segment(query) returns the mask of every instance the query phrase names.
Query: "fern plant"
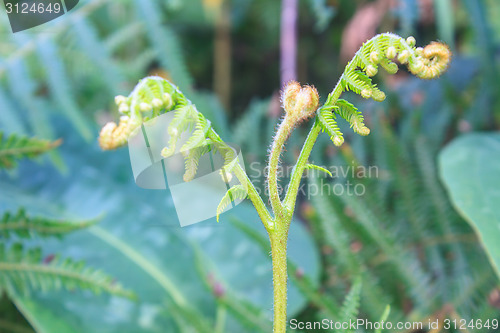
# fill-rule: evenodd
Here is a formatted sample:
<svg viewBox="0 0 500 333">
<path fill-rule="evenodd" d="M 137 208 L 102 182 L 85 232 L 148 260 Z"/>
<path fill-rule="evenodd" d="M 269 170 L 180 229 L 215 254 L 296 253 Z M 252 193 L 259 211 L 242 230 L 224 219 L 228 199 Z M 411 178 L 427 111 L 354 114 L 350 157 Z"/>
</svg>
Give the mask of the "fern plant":
<svg viewBox="0 0 500 333">
<path fill-rule="evenodd" d="M 102 271 L 90 267 L 83 261 L 76 261 L 70 258 L 64 258 L 57 254 L 43 257 L 42 247 L 26 247 L 27 242 L 38 237 L 62 237 L 71 232 L 90 227 L 95 224 L 97 220 L 77 222 L 41 217 L 30 217 L 24 209 L 20 208 L 16 213 L 5 212 L 0 218 L 0 294 L 5 294 L 14 301 L 18 295 L 27 295 L 33 290 L 46 292 L 62 289 L 73 290 L 78 289 L 89 290 L 97 294 L 106 293 L 134 299 L 134 293 L 124 287 Z M 0 170 L 14 167 L 17 161 L 23 158 L 33 158 L 58 146 L 60 141 L 53 142 L 13 135 L 6 137 L 0 132 Z"/>
<path fill-rule="evenodd" d="M 16 161 L 22 158 L 33 158 L 60 145 L 61 141 L 60 140 L 56 141 L 42 140 L 34 138 L 20 137 L 13 135 L 6 137 L 3 132 L 0 132 L 0 168 L 9 169 L 15 167 Z"/>
<path fill-rule="evenodd" d="M 301 86 L 297 81 L 290 82 L 284 87 L 281 97 L 285 113 L 279 125 L 271 145 L 268 164 L 267 184 L 269 191 L 271 211 L 269 211 L 261 197 L 243 169 L 231 155 L 231 150 L 222 140 L 205 118 L 189 100 L 174 85 L 163 79 L 152 77 L 143 79 L 128 97 L 118 96 L 115 101 L 119 106 L 119 111 L 123 114 L 119 124 L 109 123 L 103 127 L 99 139 L 102 149 L 113 149 L 125 144 L 131 133 L 145 121 L 158 114 L 171 111 L 176 112 L 174 119 L 167 130 L 171 138 L 163 152 L 164 157 L 169 156 L 180 135 L 188 129 L 196 128 L 193 141 L 207 140 L 211 149 L 215 149 L 223 154 L 225 161 L 221 174 L 226 183 L 234 175 L 240 182 L 256 209 L 270 239 L 273 266 L 274 303 L 274 332 L 285 333 L 287 321 L 287 246 L 288 232 L 295 207 L 299 186 L 305 170 L 312 167 L 308 162 L 312 149 L 321 131 L 326 132 L 337 147 L 343 144 L 343 136 L 337 125 L 337 115 L 346 120 L 357 134 L 368 135 L 370 130 L 365 126 L 363 116 L 352 104 L 339 98 L 342 92 L 350 90 L 366 98 L 382 101 L 386 96 L 372 81 L 371 77 L 377 74 L 380 67 L 391 73 L 398 71 L 398 65 L 393 61 L 408 65 L 409 70 L 419 78 L 430 79 L 437 77 L 446 70 L 451 54 L 446 45 L 439 43 L 432 43 L 424 48 L 416 48 L 413 36 L 405 39 L 393 34 L 388 33 L 375 36 L 363 45 L 348 64 L 338 83 L 328 96 L 325 103 L 319 108 L 319 95 L 313 86 Z M 301 123 L 315 117 L 315 119 L 295 165 L 284 197 L 280 196 L 278 174 L 281 154 L 284 146 L 292 131 Z M 242 197 L 241 188 L 230 188 L 218 207 L 223 207 L 236 197 Z M 185 173 L 192 175 L 197 170 L 190 170 L 188 166 L 196 164 L 196 157 L 189 154 L 184 154 L 188 168 Z M 396 254 L 394 260 L 405 261 Z M 417 277 L 407 276 L 411 281 Z"/>
</svg>

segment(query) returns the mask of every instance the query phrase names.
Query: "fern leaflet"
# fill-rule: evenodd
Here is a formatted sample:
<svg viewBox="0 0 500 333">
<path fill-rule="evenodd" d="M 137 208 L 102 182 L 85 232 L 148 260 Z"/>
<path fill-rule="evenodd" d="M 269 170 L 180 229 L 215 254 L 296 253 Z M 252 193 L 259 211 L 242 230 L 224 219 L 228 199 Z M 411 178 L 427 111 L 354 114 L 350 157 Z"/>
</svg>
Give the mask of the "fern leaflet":
<svg viewBox="0 0 500 333">
<path fill-rule="evenodd" d="M 8 137 L 4 136 L 3 132 L 0 132 L 0 168 L 4 168 L 8 169 L 13 167 L 16 165 L 16 161 L 22 158 L 33 158 L 54 148 L 60 145 L 62 141 L 58 140 L 53 142 L 51 141 L 25 137 L 19 137 L 13 134 Z"/>
<path fill-rule="evenodd" d="M 318 110 L 317 119 L 323 131 L 327 133 L 332 141 L 336 146 L 341 146 L 344 141 L 343 135 L 338 126 L 336 122 L 335 116 L 330 110 L 338 107 L 333 106 L 330 108 L 322 108 Z"/>
<path fill-rule="evenodd" d="M 83 261 L 76 262 L 68 258 L 62 259 L 57 256 L 42 261 L 42 254 L 39 248 L 31 249 L 25 252 L 21 244 L 17 243 L 6 250 L 4 245 L 0 243 L 0 290 L 17 291 L 26 294 L 31 290 L 39 290 L 43 291 L 64 289 L 71 290 L 78 288 L 89 290 L 97 294 L 104 292 L 129 298 L 135 298 L 133 292 L 125 289 L 110 277 L 98 270 L 86 266 Z"/>
<path fill-rule="evenodd" d="M 93 220 L 75 223 L 64 221 L 59 221 L 41 217 L 29 217 L 26 213 L 24 209 L 20 209 L 15 215 L 12 215 L 7 211 L 0 220 L 0 235 L 8 239 L 13 233 L 20 237 L 28 238 L 33 233 L 43 236 L 61 236 L 64 234 L 91 226 L 97 222 L 97 220 Z"/>
<path fill-rule="evenodd" d="M 360 278 L 357 278 L 354 283 L 345 299 L 340 311 L 341 315 L 341 319 L 340 322 L 346 322 L 355 321 L 358 315 L 360 303 L 361 288 L 362 284 Z M 354 330 L 343 330 L 342 333 L 354 333 Z"/>
<path fill-rule="evenodd" d="M 327 169 L 314 164 L 308 164 L 310 163 L 306 164 L 305 168 L 311 170 L 317 170 L 323 172 L 327 174 L 331 177 L 333 177 L 332 173 Z"/>
<path fill-rule="evenodd" d="M 219 222 L 219 216 L 230 203 L 238 199 L 242 200 L 246 198 L 247 196 L 247 192 L 246 188 L 242 185 L 235 185 L 228 190 L 222 199 L 217 208 L 216 219 L 217 217 L 217 222 Z"/>
</svg>

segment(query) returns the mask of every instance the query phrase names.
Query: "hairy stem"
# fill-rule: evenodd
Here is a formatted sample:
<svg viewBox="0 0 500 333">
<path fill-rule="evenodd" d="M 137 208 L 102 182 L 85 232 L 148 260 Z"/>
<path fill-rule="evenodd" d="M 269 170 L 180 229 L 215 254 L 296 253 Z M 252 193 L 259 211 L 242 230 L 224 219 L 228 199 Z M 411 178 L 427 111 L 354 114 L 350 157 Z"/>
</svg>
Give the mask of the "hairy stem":
<svg viewBox="0 0 500 333">
<path fill-rule="evenodd" d="M 284 201 L 285 207 L 289 213 L 289 214 L 293 214 L 294 209 L 297 195 L 300 183 L 305 167 L 307 163 L 314 144 L 320 132 L 320 127 L 316 122 L 311 129 L 305 142 L 301 150 L 299 157 L 295 166 L 293 170 L 290 182 Z"/>
<path fill-rule="evenodd" d="M 278 185 L 278 169 L 279 161 L 283 148 L 293 126 L 294 125 L 289 123 L 293 120 L 289 117 L 285 116 L 279 127 L 274 139 L 271 149 L 268 168 L 268 184 L 271 204 L 277 222 L 282 221 L 286 218 L 286 212 L 284 211 L 282 203 L 280 199 Z"/>
<path fill-rule="evenodd" d="M 278 224 L 277 229 L 269 233 L 271 244 L 273 275 L 273 294 L 274 298 L 273 317 L 273 333 L 286 333 L 287 319 L 287 249 L 288 227 L 284 226 Z"/>
</svg>

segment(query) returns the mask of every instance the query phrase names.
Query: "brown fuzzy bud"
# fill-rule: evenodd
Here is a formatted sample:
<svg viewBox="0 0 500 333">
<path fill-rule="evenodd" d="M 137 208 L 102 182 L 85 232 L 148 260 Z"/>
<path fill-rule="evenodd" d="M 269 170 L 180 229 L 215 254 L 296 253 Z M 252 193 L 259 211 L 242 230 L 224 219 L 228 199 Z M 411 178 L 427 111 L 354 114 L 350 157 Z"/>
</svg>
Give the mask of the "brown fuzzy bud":
<svg viewBox="0 0 500 333">
<path fill-rule="evenodd" d="M 282 107 L 284 108 L 285 112 L 287 112 L 295 107 L 297 94 L 301 89 L 301 88 L 300 84 L 296 81 L 291 81 L 286 84 L 286 85 L 282 92 L 281 97 Z"/>
<path fill-rule="evenodd" d="M 319 100 L 319 96 L 317 90 L 311 86 L 305 86 L 301 87 L 299 83 L 295 81 L 290 81 L 282 91 L 282 104 L 288 116 L 296 119 L 295 122 L 307 119 L 313 116 L 318 106 Z"/>
<path fill-rule="evenodd" d="M 318 107 L 319 99 L 319 95 L 317 91 L 314 87 L 310 86 L 304 86 L 297 95 L 296 107 L 296 111 L 300 111 L 301 118 L 308 118 L 314 115 L 314 113 Z"/>
</svg>

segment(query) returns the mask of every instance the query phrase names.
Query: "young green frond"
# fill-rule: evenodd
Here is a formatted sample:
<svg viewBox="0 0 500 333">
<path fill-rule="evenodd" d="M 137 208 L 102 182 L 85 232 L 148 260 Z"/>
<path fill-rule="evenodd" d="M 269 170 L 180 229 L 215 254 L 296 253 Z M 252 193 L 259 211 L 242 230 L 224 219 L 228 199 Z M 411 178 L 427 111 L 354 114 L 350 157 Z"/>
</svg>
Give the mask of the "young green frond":
<svg viewBox="0 0 500 333">
<path fill-rule="evenodd" d="M 377 74 L 379 70 L 379 66 L 385 69 L 389 74 L 397 73 L 398 65 L 392 61 L 397 59 L 401 64 L 406 64 L 411 72 L 420 78 L 429 79 L 437 77 L 445 71 L 451 58 L 451 52 L 445 44 L 434 42 L 423 48 L 415 48 L 415 38 L 411 37 L 406 39 L 391 33 L 377 35 L 363 44 L 346 67 L 335 90 L 331 93 L 323 106 L 317 113 L 318 120 L 322 130 L 328 133 L 335 145 L 340 146 L 343 142 L 342 134 L 336 123 L 334 113 L 338 114 L 348 122 L 355 132 L 361 135 L 368 135 L 371 131 L 365 126 L 362 114 L 351 104 L 343 100 L 336 100 L 342 92 L 351 90 L 365 98 L 371 98 L 376 101 L 383 101 L 386 96 L 372 81 L 371 77 Z"/>
<path fill-rule="evenodd" d="M 42 254 L 40 249 L 38 248 L 25 251 L 21 244 L 17 243 L 6 249 L 4 244 L 0 244 L 0 290 L 13 291 L 28 294 L 30 290 L 39 290 L 43 291 L 56 290 L 63 288 L 68 290 L 81 289 L 90 290 L 97 294 L 104 292 L 129 298 L 135 298 L 134 293 L 125 289 L 112 278 L 100 271 L 89 267 L 82 261 L 76 262 L 70 259 L 62 259 L 57 256 L 51 257 L 50 260 L 42 260 Z"/>
<path fill-rule="evenodd" d="M 34 158 L 60 145 L 62 141 L 58 140 L 53 142 L 51 141 L 25 137 L 19 137 L 14 134 L 7 137 L 5 137 L 3 132 L 0 132 L 0 168 L 4 168 L 8 169 L 14 167 L 16 164 L 17 160 L 24 158 Z"/>
<path fill-rule="evenodd" d="M 410 71 L 420 78 L 429 79 L 437 77 L 446 70 L 451 57 L 451 53 L 445 44 L 434 42 L 427 46 L 422 50 L 415 48 L 415 40 L 412 36 L 406 40 L 399 36 L 389 33 L 377 35 L 363 44 L 353 58 L 348 64 L 340 80 L 343 90 L 351 90 L 365 98 L 372 98 L 378 101 L 384 100 L 385 96 L 372 82 L 370 77 L 377 74 L 379 65 L 392 75 L 398 70 L 397 66 L 392 60 L 396 59 L 403 64 L 407 64 Z"/>
<path fill-rule="evenodd" d="M 186 107 L 191 104 L 177 88 L 168 81 L 162 78 L 153 76 L 141 79 L 128 97 L 119 95 L 115 97 L 115 102 L 118 106 L 118 110 L 122 115 L 119 124 L 112 122 L 107 123 L 102 129 L 99 136 L 99 144 L 103 150 L 111 150 L 125 145 L 132 132 L 136 129 L 143 123 L 161 114 Z"/>
<path fill-rule="evenodd" d="M 7 238 L 14 234 L 20 237 L 27 238 L 34 234 L 46 237 L 47 236 L 60 236 L 67 233 L 94 225 L 98 221 L 96 220 L 85 221 L 76 223 L 62 220 L 57 220 L 41 217 L 29 217 L 23 209 L 20 209 L 14 216 L 7 211 L 0 220 L 0 237 Z"/>
<path fill-rule="evenodd" d="M 226 193 L 219 204 L 217 208 L 216 219 L 217 217 L 217 222 L 219 222 L 219 217 L 220 215 L 231 202 L 236 200 L 238 199 L 242 200 L 246 198 L 248 193 L 246 189 L 243 185 L 239 184 L 241 185 L 236 185 L 230 188 Z"/>
</svg>

